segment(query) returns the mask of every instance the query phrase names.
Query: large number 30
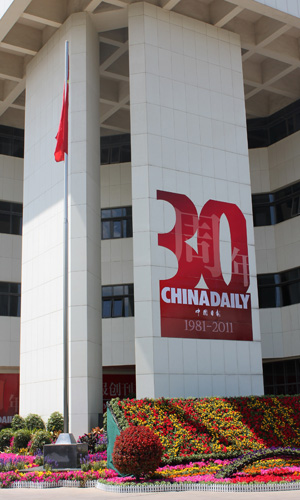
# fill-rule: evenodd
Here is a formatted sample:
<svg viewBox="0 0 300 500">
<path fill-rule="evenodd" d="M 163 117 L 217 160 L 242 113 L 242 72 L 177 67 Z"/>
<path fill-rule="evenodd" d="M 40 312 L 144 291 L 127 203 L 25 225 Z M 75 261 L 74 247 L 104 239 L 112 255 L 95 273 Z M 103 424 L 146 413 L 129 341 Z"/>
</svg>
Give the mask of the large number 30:
<svg viewBox="0 0 300 500">
<path fill-rule="evenodd" d="M 178 273 L 168 281 L 169 286 L 193 288 L 197 285 L 202 275 L 209 289 L 239 293 L 245 293 L 249 286 L 249 276 L 248 253 L 246 222 L 244 215 L 236 205 L 210 199 L 203 207 L 199 217 L 195 206 L 187 196 L 170 192 L 158 190 L 156 199 L 166 201 L 173 206 L 176 214 L 176 220 L 173 229 L 168 233 L 158 234 L 158 244 L 172 251 L 176 256 L 178 263 Z M 231 278 L 228 284 L 224 280 L 221 267 L 220 248 L 220 222 L 222 215 L 226 217 L 230 228 L 231 244 Z M 197 233 L 197 250 L 187 242 Z"/>
</svg>

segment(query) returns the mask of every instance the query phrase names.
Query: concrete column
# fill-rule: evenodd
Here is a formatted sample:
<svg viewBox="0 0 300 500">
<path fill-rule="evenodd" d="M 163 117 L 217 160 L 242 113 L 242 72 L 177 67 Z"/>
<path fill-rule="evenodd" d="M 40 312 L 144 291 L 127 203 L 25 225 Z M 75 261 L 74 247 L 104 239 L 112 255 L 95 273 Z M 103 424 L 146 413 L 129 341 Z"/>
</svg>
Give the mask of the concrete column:
<svg viewBox="0 0 300 500">
<path fill-rule="evenodd" d="M 237 35 L 146 3 L 137 3 L 129 6 L 129 45 L 130 79 L 134 258 L 136 371 L 137 377 L 137 397 L 235 395 L 258 394 L 263 393 L 260 331 L 257 295 L 253 227 L 240 41 Z M 244 337 L 242 319 L 237 321 L 235 316 L 240 305 L 232 303 L 232 313 L 223 296 L 223 309 L 195 306 L 194 324 L 184 323 L 189 317 L 181 315 L 179 303 L 185 300 L 174 287 L 174 297 L 182 327 L 181 333 L 174 334 L 178 323 L 162 330 L 160 284 L 181 272 L 181 288 L 189 289 L 189 279 L 198 277 L 199 284 L 193 286 L 193 290 L 213 291 L 222 288 L 225 293 L 232 278 L 237 249 L 232 230 L 233 217 L 219 214 L 220 227 L 216 225 L 215 241 L 219 240 L 220 266 L 223 272 L 206 283 L 199 270 L 205 259 L 197 246 L 198 216 L 211 199 L 215 208 L 224 204 L 238 214 L 245 231 L 246 247 L 243 254 L 250 271 L 250 285 L 247 290 L 249 308 L 247 312 L 247 333 Z M 164 235 L 173 230 L 176 218 L 174 207 L 158 191 L 172 193 L 171 198 L 181 194 L 185 211 L 191 219 L 186 228 L 178 230 L 168 248 L 162 246 Z M 188 261 L 193 258 L 198 263 L 189 271 L 190 275 L 184 274 L 174 254 L 175 250 Z M 226 317 L 220 331 L 214 333 L 215 324 L 220 326 L 218 313 Z M 221 331 L 227 324 L 235 331 L 232 340 L 229 332 L 222 336 Z M 173 323 L 173 312 L 166 322 Z M 169 288 L 166 303 L 171 300 Z M 183 219 L 178 218 L 178 225 L 183 225 Z M 183 247 L 178 249 L 183 235 Z M 210 215 L 207 222 L 213 224 Z M 198 318 L 202 324 L 195 323 Z"/>
<path fill-rule="evenodd" d="M 27 67 L 24 180 L 24 218 L 22 284 L 21 356 L 20 407 L 21 414 L 36 412 L 47 418 L 52 411 L 63 409 L 62 291 L 63 235 L 63 164 L 54 162 L 55 136 L 57 132 L 62 102 L 62 94 L 64 75 L 64 42 L 67 38 L 70 43 L 69 165 L 69 280 L 70 430 L 76 435 L 81 434 L 97 424 L 97 417 L 101 409 L 102 389 L 100 252 L 100 179 L 99 80 L 99 46 L 97 34 L 87 13 L 73 14 Z"/>
</svg>

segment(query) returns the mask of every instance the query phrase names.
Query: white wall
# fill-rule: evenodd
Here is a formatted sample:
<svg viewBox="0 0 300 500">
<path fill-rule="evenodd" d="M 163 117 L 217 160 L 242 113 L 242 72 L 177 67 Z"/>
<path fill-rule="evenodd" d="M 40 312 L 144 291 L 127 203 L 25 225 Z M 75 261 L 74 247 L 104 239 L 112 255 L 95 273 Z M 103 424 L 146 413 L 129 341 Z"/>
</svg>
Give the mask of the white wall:
<svg viewBox="0 0 300 500">
<path fill-rule="evenodd" d="M 240 42 L 237 35 L 147 4 L 138 3 L 129 6 L 129 44 L 133 204 L 136 364 L 138 397 L 262 394 L 262 374 L 252 214 Z M 208 199 L 236 203 L 245 215 L 247 222 L 250 266 L 253 322 L 253 342 L 161 338 L 160 333 L 159 281 L 175 274 L 177 269 L 176 258 L 157 245 L 157 233 L 165 233 L 171 230 L 174 223 L 172 208 L 156 200 L 157 189 L 186 194 L 199 210 Z"/>
<path fill-rule="evenodd" d="M 16 317 L 10 317 L 0 316 L 1 345 L 0 352 L 0 373 L 8 371 L 18 372 L 19 362 L 20 338 L 20 318 Z M 23 159 L 0 155 L 0 201 L 4 201 L 22 203 L 23 199 Z M 21 283 L 21 259 L 22 237 L 18 235 L 0 234 L 0 281 Z"/>
<path fill-rule="evenodd" d="M 249 151 L 252 193 L 258 193 L 269 192 L 279 189 L 295 182 L 299 182 L 300 176 L 300 132 L 297 132 L 267 148 L 253 149 Z M 296 217 L 271 226 L 255 227 L 255 245 L 258 274 L 274 273 L 290 269 L 299 266 L 300 244 L 300 217 Z M 261 309 L 260 316 L 262 339 L 262 350 L 263 358 L 268 359 L 300 356 L 300 308 L 299 304 L 279 308 Z"/>
<path fill-rule="evenodd" d="M 135 365 L 134 330 L 134 317 L 127 318 L 110 318 L 102 319 L 103 366 Z M 129 284 L 133 283 L 133 242 L 132 238 L 124 238 L 120 239 L 102 240 L 101 245 L 101 271 L 102 285 L 121 284 Z M 101 208 L 109 208 L 121 206 L 132 206 L 131 183 L 131 163 L 124 163 L 122 164 L 103 165 L 100 167 L 101 201 Z"/>
<path fill-rule="evenodd" d="M 62 94 L 64 75 L 64 43 L 67 38 L 70 42 L 70 101 L 69 124 L 69 283 L 69 329 L 71 362 L 70 367 L 70 429 L 76 435 L 87 431 L 96 424 L 101 407 L 101 342 L 100 231 L 99 84 L 99 49 L 98 36 L 87 13 L 71 16 L 30 63 L 27 68 L 24 179 L 24 212 L 22 288 L 20 411 L 23 415 L 29 412 L 40 413 L 45 419 L 54 410 L 62 411 L 63 403 L 62 309 L 63 235 L 63 163 L 56 164 L 54 160 L 55 136 L 57 132 L 62 102 Z"/>
<path fill-rule="evenodd" d="M 284 13 L 286 13 L 296 17 L 300 17 L 300 1 L 298 0 L 254 0 L 254 2 L 262 4 L 267 7 L 271 7 L 272 9 L 276 9 Z M 268 10 L 266 10 L 266 15 L 268 14 Z"/>
<path fill-rule="evenodd" d="M 2 0 L 0 7 L 0 19 L 1 19 L 7 10 L 13 2 L 15 0 Z"/>
</svg>

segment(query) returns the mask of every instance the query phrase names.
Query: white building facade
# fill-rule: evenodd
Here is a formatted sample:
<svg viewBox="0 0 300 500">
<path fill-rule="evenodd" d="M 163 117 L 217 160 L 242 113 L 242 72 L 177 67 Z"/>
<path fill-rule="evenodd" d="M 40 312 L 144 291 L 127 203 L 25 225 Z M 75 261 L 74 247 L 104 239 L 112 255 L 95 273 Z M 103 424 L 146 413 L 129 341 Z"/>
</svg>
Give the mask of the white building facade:
<svg viewBox="0 0 300 500">
<path fill-rule="evenodd" d="M 300 389 L 300 268 L 299 264 L 300 220 L 300 173 L 299 169 L 300 89 L 296 81 L 299 73 L 300 1 L 287 2 L 244 0 L 200 0 L 197 6 L 188 0 L 142 2 L 86 0 L 81 1 L 15 0 L 6 4 L 0 20 L 1 47 L 0 160 L 0 413 L 3 426 L 16 411 L 18 394 L 20 414 L 39 413 L 46 419 L 52 411 L 63 410 L 63 165 L 54 161 L 55 142 L 62 101 L 65 39 L 70 45 L 69 160 L 69 401 L 70 429 L 76 436 L 96 425 L 104 403 L 112 396 L 163 397 L 233 396 L 268 393 L 298 393 Z"/>
</svg>

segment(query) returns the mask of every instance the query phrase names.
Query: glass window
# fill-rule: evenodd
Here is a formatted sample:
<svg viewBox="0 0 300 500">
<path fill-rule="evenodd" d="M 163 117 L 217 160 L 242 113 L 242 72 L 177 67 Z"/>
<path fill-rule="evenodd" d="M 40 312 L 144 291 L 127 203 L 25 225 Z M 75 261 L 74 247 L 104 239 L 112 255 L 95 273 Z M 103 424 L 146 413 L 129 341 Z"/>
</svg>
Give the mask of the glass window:
<svg viewBox="0 0 300 500">
<path fill-rule="evenodd" d="M 134 315 L 134 305 L 133 284 L 125 285 L 102 286 L 102 318 L 130 317 Z"/>
<path fill-rule="evenodd" d="M 0 212 L 0 232 L 3 233 L 10 234 L 10 226 L 11 228 L 10 222 L 10 218 L 9 214 L 3 213 Z"/>
<path fill-rule="evenodd" d="M 293 117 L 294 127 L 293 129 L 290 129 L 290 134 L 291 134 L 299 130 L 300 130 L 300 112 L 296 112 Z"/>
<path fill-rule="evenodd" d="M 296 384 L 297 380 L 296 372 L 295 368 L 295 364 L 294 360 L 290 361 L 286 361 L 285 364 L 285 378 L 287 383 L 290 384 Z"/>
<path fill-rule="evenodd" d="M 273 375 L 274 380 L 276 385 L 283 384 L 284 384 L 284 365 L 282 362 L 278 362 L 276 368 L 276 369 Z"/>
<path fill-rule="evenodd" d="M 101 210 L 101 235 L 102 239 L 111 239 L 132 237 L 132 207 L 116 207 L 118 208 L 104 209 Z"/>
<path fill-rule="evenodd" d="M 110 225 L 111 227 L 110 221 L 102 221 L 102 239 L 109 239 L 111 238 L 111 234 Z"/>
<path fill-rule="evenodd" d="M 24 158 L 24 130 L 12 127 L 8 127 L 0 124 L 0 154 L 17 157 Z"/>
<path fill-rule="evenodd" d="M 124 316 L 127 317 L 133 316 L 133 301 L 131 301 L 129 297 L 125 297 L 124 300 Z"/>
<path fill-rule="evenodd" d="M 9 202 L 0 202 L 0 233 L 12 234 L 21 235 L 22 233 L 22 204 L 11 203 Z"/>
<path fill-rule="evenodd" d="M 300 99 L 268 117 L 258 118 L 247 120 L 248 145 L 249 149 L 254 148 L 267 147 L 276 142 L 294 133 L 300 129 Z"/>
<path fill-rule="evenodd" d="M 113 287 L 109 286 L 103 286 L 102 289 L 102 296 L 107 297 L 108 297 L 112 296 L 113 292 Z"/>
<path fill-rule="evenodd" d="M 128 289 L 122 285 L 117 285 L 119 286 L 113 286 L 113 295 L 116 296 L 123 295 L 125 293 L 129 294 L 128 293 Z"/>
<path fill-rule="evenodd" d="M 126 214 L 125 209 L 122 207 L 117 207 L 119 208 L 115 208 L 111 209 L 111 217 L 117 218 L 115 217 L 119 218 Z"/>
<path fill-rule="evenodd" d="M 123 308 L 123 299 L 121 298 L 117 298 L 113 300 L 113 311 L 112 316 L 115 317 L 121 317 L 124 315 L 122 314 Z"/>
<path fill-rule="evenodd" d="M 259 307 L 262 308 L 270 308 L 288 306 L 294 304 L 300 303 L 300 268 L 296 268 L 279 273 L 260 275 L 257 276 L 258 285 Z"/>
<path fill-rule="evenodd" d="M 256 194 L 252 196 L 254 226 L 260 226 L 273 225 L 289 219 L 300 214 L 300 183 L 298 182 L 290 186 L 286 187 L 271 193 Z"/>
<path fill-rule="evenodd" d="M 253 207 L 253 212 L 254 226 L 264 226 L 271 225 L 271 214 L 270 207 L 268 206 L 262 206 L 260 207 Z"/>
<path fill-rule="evenodd" d="M 286 120 L 283 120 L 278 123 L 270 127 L 270 140 L 272 144 L 278 141 L 287 136 L 287 125 Z"/>
<path fill-rule="evenodd" d="M 120 147 L 112 147 L 111 150 L 111 163 L 120 163 Z"/>
<path fill-rule="evenodd" d="M 276 222 L 278 223 L 291 218 L 292 216 L 292 198 L 284 200 L 280 203 L 276 204 Z"/>
<path fill-rule="evenodd" d="M 21 284 L 18 283 L 0 282 L 0 316 L 9 316 L 20 317 L 21 295 Z"/>
<path fill-rule="evenodd" d="M 122 221 L 120 220 L 116 220 L 118 221 L 113 221 L 113 229 L 112 238 L 121 238 L 122 236 Z"/>
<path fill-rule="evenodd" d="M 292 209 L 292 216 L 295 216 L 300 214 L 300 196 L 298 195 L 293 198 Z"/>
<path fill-rule="evenodd" d="M 131 162 L 131 155 L 130 134 L 121 134 L 123 135 L 105 136 L 101 137 L 100 151 L 101 163 L 102 165 L 107 164 Z"/>
<path fill-rule="evenodd" d="M 263 373 L 264 384 L 265 386 L 268 385 L 268 386 L 272 385 L 273 381 L 273 371 L 272 369 L 273 367 L 271 363 L 265 363 Z"/>
<path fill-rule="evenodd" d="M 281 394 L 286 395 L 300 394 L 300 358 L 290 360 L 271 362 L 264 362 L 263 365 L 264 390 L 265 394 L 273 394 L 277 395 Z"/>
<path fill-rule="evenodd" d="M 112 302 L 111 300 L 103 299 L 102 302 L 102 317 L 105 318 L 109 318 L 112 316 L 111 309 Z"/>
<path fill-rule="evenodd" d="M 122 163 L 126 162 L 130 162 L 131 160 L 131 151 L 130 144 L 126 145 L 121 146 L 120 153 L 120 162 Z"/>
<path fill-rule="evenodd" d="M 102 149 L 101 147 L 101 163 L 102 165 L 106 164 L 109 164 L 109 148 L 107 148 L 103 147 Z"/>
<path fill-rule="evenodd" d="M 101 211 L 101 215 L 102 219 L 109 218 L 111 217 L 111 210 L 109 209 L 102 209 Z"/>
</svg>

